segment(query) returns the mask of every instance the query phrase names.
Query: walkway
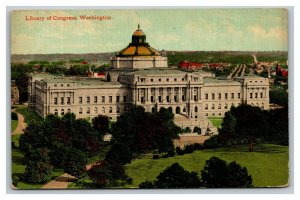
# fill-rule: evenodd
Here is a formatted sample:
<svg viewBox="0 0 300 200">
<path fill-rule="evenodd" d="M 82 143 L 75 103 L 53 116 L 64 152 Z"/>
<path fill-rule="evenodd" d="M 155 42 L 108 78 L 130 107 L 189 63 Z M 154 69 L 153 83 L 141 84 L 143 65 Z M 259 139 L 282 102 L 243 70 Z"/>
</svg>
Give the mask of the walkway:
<svg viewBox="0 0 300 200">
<path fill-rule="evenodd" d="M 43 189 L 63 189 L 68 188 L 69 182 L 73 182 L 75 179 L 75 177 L 70 175 L 66 173 L 64 173 L 64 174 L 60 176 L 49 182 L 40 188 Z"/>
<path fill-rule="evenodd" d="M 19 113 L 14 110 L 16 109 L 14 109 L 11 111 L 17 113 L 18 119 L 18 123 L 17 127 L 13 133 L 11 134 L 14 135 L 19 134 L 23 134 L 23 132 L 27 126 L 27 123 L 25 123 L 25 119 L 24 119 L 23 115 L 22 115 Z"/>
</svg>

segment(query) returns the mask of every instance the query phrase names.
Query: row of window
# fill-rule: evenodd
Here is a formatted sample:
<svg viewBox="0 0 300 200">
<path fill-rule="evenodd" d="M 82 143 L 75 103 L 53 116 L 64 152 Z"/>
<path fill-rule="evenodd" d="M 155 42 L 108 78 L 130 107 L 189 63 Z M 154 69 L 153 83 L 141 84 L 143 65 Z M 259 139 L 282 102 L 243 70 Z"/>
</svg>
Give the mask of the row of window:
<svg viewBox="0 0 300 200">
<path fill-rule="evenodd" d="M 216 99 L 216 95 L 215 93 L 211 93 L 211 98 L 212 100 Z M 227 100 L 229 95 L 229 93 L 224 93 L 224 99 Z M 218 93 L 218 99 L 221 100 L 223 95 L 221 94 L 223 93 Z M 209 98 L 209 94 L 207 93 L 205 93 L 205 99 L 208 100 Z M 231 99 L 234 99 L 235 97 L 235 93 L 230 93 L 231 95 Z M 241 98 L 241 94 L 239 93 L 237 93 L 237 98 L 239 99 Z"/>
<path fill-rule="evenodd" d="M 159 78 L 156 80 L 152 78 L 149 80 L 152 82 L 156 81 L 161 82 L 163 79 L 161 78 Z M 146 82 L 146 78 L 140 78 L 139 81 L 143 83 Z M 171 79 L 169 78 L 165 78 L 164 80 L 167 82 L 171 81 Z M 200 78 L 196 77 L 195 76 L 194 81 L 198 81 L 199 79 Z M 174 82 L 178 82 L 176 81 L 179 79 L 175 78 L 173 80 Z M 183 81 L 186 81 L 186 79 L 184 78 L 180 79 Z"/>
<path fill-rule="evenodd" d="M 92 112 L 90 108 L 87 108 L 85 112 L 87 113 L 85 114 L 91 114 L 91 112 Z M 101 108 L 102 114 L 105 114 L 106 112 L 106 108 L 104 107 Z M 108 108 L 108 113 L 113 113 L 113 108 L 111 107 Z M 60 115 L 64 115 L 65 114 L 65 110 L 63 109 L 60 110 Z M 93 111 L 95 113 L 93 114 L 98 114 L 98 109 L 96 106 Z M 59 114 L 59 110 L 57 109 L 55 109 L 54 112 L 55 115 L 58 115 Z M 79 110 L 78 114 L 83 114 L 83 109 L 81 108 L 79 108 Z M 120 113 L 120 108 L 118 107 L 116 107 L 116 113 Z M 71 109 L 68 109 L 67 112 L 71 112 Z"/>
<path fill-rule="evenodd" d="M 59 85 L 55 84 L 54 83 L 54 87 L 57 87 Z M 61 87 L 64 87 L 64 84 L 60 84 Z M 66 84 L 67 87 L 70 87 L 70 84 Z"/>
<path fill-rule="evenodd" d="M 60 104 L 63 105 L 65 104 L 65 97 L 60 97 Z M 71 104 L 71 97 L 66 97 L 66 104 Z M 87 96 L 86 98 L 86 102 L 88 105 L 91 101 L 91 100 L 90 96 Z M 54 97 L 54 100 L 53 101 L 56 106 L 58 103 L 58 97 Z M 93 101 L 94 103 L 98 103 L 98 97 L 96 96 L 94 96 Z M 104 103 L 106 102 L 105 96 L 101 96 L 101 102 Z M 111 96 L 108 97 L 109 103 L 112 103 L 113 101 L 113 97 Z M 79 104 L 82 104 L 83 102 L 83 97 L 79 97 Z M 116 101 L 117 103 L 120 102 L 120 96 L 116 96 Z M 126 96 L 123 96 L 123 102 L 126 102 Z"/>
</svg>

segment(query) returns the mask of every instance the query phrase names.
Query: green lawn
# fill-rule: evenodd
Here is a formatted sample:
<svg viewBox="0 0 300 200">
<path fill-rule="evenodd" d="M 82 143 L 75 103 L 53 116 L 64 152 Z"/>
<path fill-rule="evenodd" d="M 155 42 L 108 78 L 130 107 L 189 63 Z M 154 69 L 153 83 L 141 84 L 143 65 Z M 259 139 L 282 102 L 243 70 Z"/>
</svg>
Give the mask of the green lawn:
<svg viewBox="0 0 300 200">
<path fill-rule="evenodd" d="M 141 158 L 143 159 L 137 159 L 126 166 L 126 171 L 129 177 L 133 178 L 133 184 L 126 187 L 138 187 L 139 184 L 147 179 L 154 180 L 159 173 L 163 171 L 168 166 L 176 162 L 183 166 L 185 169 L 199 173 L 204 166 L 206 160 L 207 160 L 213 156 L 216 156 L 228 162 L 234 161 L 247 168 L 253 179 L 253 184 L 255 187 L 278 186 L 286 185 L 288 182 L 288 147 L 284 146 L 268 144 L 264 144 L 255 146 L 255 152 L 248 152 L 248 146 L 241 146 L 195 151 L 194 153 L 181 156 L 177 156 L 169 158 L 161 158 L 157 160 L 153 160 L 151 155 L 146 155 Z"/>
<path fill-rule="evenodd" d="M 22 152 L 17 148 L 13 148 L 12 151 L 12 164 L 11 169 L 12 171 L 12 175 L 21 175 L 25 172 L 25 168 L 26 168 L 24 156 Z M 40 188 L 45 184 L 33 184 L 24 182 L 20 180 L 18 182 L 17 188 L 22 189 L 35 189 Z M 52 179 L 53 179 L 63 174 L 64 173 L 63 170 L 59 169 L 55 169 L 53 172 L 53 174 Z M 18 148 L 19 145 L 19 141 L 20 135 L 13 135 L 11 139 L 12 139 L 12 143 L 13 141 Z"/>
<path fill-rule="evenodd" d="M 17 128 L 18 122 L 18 120 L 11 120 L 11 132 L 15 132 L 13 131 Z"/>
<path fill-rule="evenodd" d="M 24 116 L 25 120 L 25 123 L 27 123 L 31 120 L 38 120 L 42 119 L 38 114 L 33 111 L 31 111 L 26 107 L 20 107 L 22 108 L 17 108 L 16 111 Z"/>
<path fill-rule="evenodd" d="M 221 128 L 222 120 L 223 122 L 223 117 L 208 117 L 208 119 L 212 122 L 214 127 L 219 128 Z"/>
</svg>

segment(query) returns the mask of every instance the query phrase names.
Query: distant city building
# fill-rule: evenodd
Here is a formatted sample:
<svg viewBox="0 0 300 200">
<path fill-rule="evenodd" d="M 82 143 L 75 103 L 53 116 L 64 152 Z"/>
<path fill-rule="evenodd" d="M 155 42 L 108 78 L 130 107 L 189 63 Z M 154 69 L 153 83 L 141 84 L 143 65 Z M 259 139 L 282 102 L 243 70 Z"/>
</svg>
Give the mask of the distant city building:
<svg viewBox="0 0 300 200">
<path fill-rule="evenodd" d="M 13 81 L 12 79 L 11 84 L 11 102 L 12 106 L 14 104 L 19 104 L 19 90 L 14 79 Z"/>
<path fill-rule="evenodd" d="M 132 36 L 132 42 L 113 57 L 112 56 L 110 69 L 105 72 L 105 81 L 98 78 L 58 77 L 47 74 L 35 74 L 31 76 L 29 83 L 29 104 L 40 116 L 45 117 L 50 114 L 60 115 L 61 116 L 69 112 L 75 113 L 77 118 L 93 118 L 100 114 L 105 115 L 114 120 L 128 108 L 129 104 L 138 105 L 144 107 L 147 112 L 156 112 L 163 107 L 168 109 L 175 114 L 175 122 L 181 127 L 188 127 L 192 128 L 196 126 L 200 127 L 202 135 L 209 130 L 213 130 L 211 122 L 207 120 L 207 116 L 223 116 L 233 106 L 237 106 L 243 103 L 260 107 L 263 109 L 269 109 L 269 84 L 268 79 L 256 76 L 246 76 L 229 79 L 220 79 L 213 77 L 202 71 L 188 72 L 177 69 L 167 67 L 167 57 L 162 56 L 146 42 L 146 36 L 139 27 Z"/>
</svg>

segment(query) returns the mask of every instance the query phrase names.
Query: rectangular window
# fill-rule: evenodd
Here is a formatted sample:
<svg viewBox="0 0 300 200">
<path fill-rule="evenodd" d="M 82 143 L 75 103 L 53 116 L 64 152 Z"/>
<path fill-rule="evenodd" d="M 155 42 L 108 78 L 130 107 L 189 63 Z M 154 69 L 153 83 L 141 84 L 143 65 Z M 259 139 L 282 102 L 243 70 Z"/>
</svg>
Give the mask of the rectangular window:
<svg viewBox="0 0 300 200">
<path fill-rule="evenodd" d="M 231 93 L 231 99 L 234 99 L 234 93 Z"/>
<path fill-rule="evenodd" d="M 61 103 L 63 106 L 64 102 L 64 97 L 61 97 Z"/>
<path fill-rule="evenodd" d="M 168 102 L 170 102 L 170 100 L 169 96 L 166 96 L 167 103 Z"/>
<path fill-rule="evenodd" d="M 162 98 L 163 97 L 159 96 L 159 102 L 162 102 Z"/>
<path fill-rule="evenodd" d="M 120 102 L 120 96 L 116 96 L 116 102 Z"/>
<path fill-rule="evenodd" d="M 252 98 L 252 93 L 250 93 L 250 98 Z"/>
<path fill-rule="evenodd" d="M 71 97 L 67 97 L 67 104 L 71 104 Z"/>
<path fill-rule="evenodd" d="M 255 98 L 258 98 L 258 93 L 255 93 Z"/>
<path fill-rule="evenodd" d="M 95 97 L 94 95 L 94 103 L 97 103 L 97 99 L 98 100 L 96 95 Z"/>
<path fill-rule="evenodd" d="M 90 102 L 90 97 L 88 95 L 87 100 L 88 105 Z"/>
<path fill-rule="evenodd" d="M 263 98 L 263 93 L 260 93 L 261 98 Z"/>
<path fill-rule="evenodd" d="M 145 103 L 144 97 L 141 97 L 141 102 L 144 103 Z"/>
<path fill-rule="evenodd" d="M 238 98 L 240 98 L 240 93 L 238 93 Z"/>
<path fill-rule="evenodd" d="M 225 93 L 225 99 L 228 99 L 228 93 Z"/>
<path fill-rule="evenodd" d="M 212 93 L 212 99 L 215 99 L 215 95 L 216 94 Z"/>
<path fill-rule="evenodd" d="M 82 104 L 82 97 L 79 97 L 79 103 Z"/>
<path fill-rule="evenodd" d="M 194 101 L 198 101 L 197 95 L 194 95 Z"/>
<path fill-rule="evenodd" d="M 70 87 L 70 84 L 67 84 L 67 87 Z"/>
<path fill-rule="evenodd" d="M 151 101 L 153 104 L 154 100 L 154 96 L 151 96 Z"/>
<path fill-rule="evenodd" d="M 112 103 L 112 96 L 109 96 L 109 103 Z"/>
<path fill-rule="evenodd" d="M 54 99 L 54 104 L 57 104 L 58 102 L 58 100 L 56 96 Z"/>
<path fill-rule="evenodd" d="M 182 94 L 182 101 L 187 101 L 184 99 L 186 99 L 184 94 L 183 96 Z"/>
<path fill-rule="evenodd" d="M 105 96 L 100 97 L 102 98 L 102 101 L 104 104 L 105 100 Z"/>
<path fill-rule="evenodd" d="M 208 94 L 205 94 L 205 98 L 207 101 L 208 97 Z"/>
<path fill-rule="evenodd" d="M 126 98 L 128 97 L 124 96 L 123 95 L 123 100 L 125 103 L 127 99 Z"/>
<path fill-rule="evenodd" d="M 218 94 L 218 99 L 221 100 L 221 93 Z"/>
</svg>

